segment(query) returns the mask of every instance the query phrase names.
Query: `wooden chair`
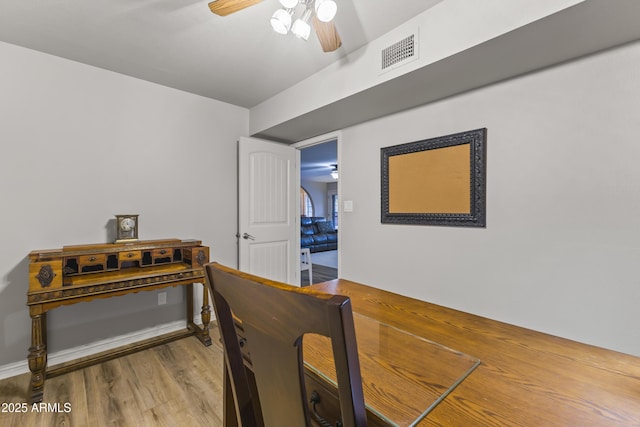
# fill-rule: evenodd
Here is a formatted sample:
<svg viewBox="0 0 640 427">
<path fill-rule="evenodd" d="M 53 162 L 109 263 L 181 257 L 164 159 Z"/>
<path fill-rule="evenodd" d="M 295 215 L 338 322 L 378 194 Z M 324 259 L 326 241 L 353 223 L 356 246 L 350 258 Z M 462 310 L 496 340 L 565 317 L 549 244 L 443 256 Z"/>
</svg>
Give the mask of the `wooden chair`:
<svg viewBox="0 0 640 427">
<path fill-rule="evenodd" d="M 304 381 L 304 370 L 302 352 L 303 335 L 307 333 L 320 334 L 331 338 L 336 369 L 343 427 L 357 427 L 366 426 L 366 417 L 351 305 L 348 297 L 324 293 L 305 288 L 300 288 L 254 276 L 211 262 L 205 266 L 210 291 L 225 353 L 226 367 L 235 399 L 236 413 L 242 427 L 264 426 L 269 427 L 296 426 L 310 426 L 310 418 Z M 234 316 L 241 321 L 250 355 L 259 405 L 253 400 L 249 378 L 243 362 L 240 339 L 238 335 Z"/>
</svg>

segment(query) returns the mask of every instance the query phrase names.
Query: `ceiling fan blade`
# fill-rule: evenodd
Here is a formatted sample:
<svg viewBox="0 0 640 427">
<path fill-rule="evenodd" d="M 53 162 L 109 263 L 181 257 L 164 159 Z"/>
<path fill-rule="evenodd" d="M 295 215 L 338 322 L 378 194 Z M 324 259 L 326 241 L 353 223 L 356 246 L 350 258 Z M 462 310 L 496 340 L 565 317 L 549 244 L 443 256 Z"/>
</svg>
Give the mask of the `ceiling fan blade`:
<svg viewBox="0 0 640 427">
<path fill-rule="evenodd" d="M 211 11 L 215 14 L 222 16 L 226 16 L 233 13 L 241 10 L 248 7 L 257 4 L 263 0 L 217 0 L 209 3 L 208 5 Z"/>
<path fill-rule="evenodd" d="M 313 25 L 324 52 L 331 52 L 337 50 L 341 45 L 341 40 L 333 22 L 323 22 L 319 20 L 314 15 L 313 21 Z"/>
</svg>

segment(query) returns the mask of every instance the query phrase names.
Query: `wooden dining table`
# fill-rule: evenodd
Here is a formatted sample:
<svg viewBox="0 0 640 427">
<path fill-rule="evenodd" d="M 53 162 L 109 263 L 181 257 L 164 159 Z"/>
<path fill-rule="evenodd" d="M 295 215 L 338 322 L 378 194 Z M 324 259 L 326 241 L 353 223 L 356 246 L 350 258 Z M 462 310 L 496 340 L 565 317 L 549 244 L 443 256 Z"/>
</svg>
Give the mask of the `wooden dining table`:
<svg viewBox="0 0 640 427">
<path fill-rule="evenodd" d="M 312 289 L 351 297 L 369 425 L 429 426 L 640 426 L 640 358 L 535 331 L 411 298 L 343 279 L 311 285 Z M 304 350 L 307 376 L 313 380 L 306 387 L 322 388 L 322 382 L 327 382 L 329 391 L 333 384 L 328 352 L 324 352 L 322 338 L 305 338 Z"/>
<path fill-rule="evenodd" d="M 533 426 L 640 426 L 640 358 L 538 332 L 403 296 L 346 280 L 338 279 L 312 286 L 318 290 L 350 297 L 354 312 L 474 357 L 480 360 L 480 365 L 425 417 L 419 425 L 483 426 L 506 425 Z M 420 359 L 422 355 L 414 353 L 413 357 Z"/>
</svg>

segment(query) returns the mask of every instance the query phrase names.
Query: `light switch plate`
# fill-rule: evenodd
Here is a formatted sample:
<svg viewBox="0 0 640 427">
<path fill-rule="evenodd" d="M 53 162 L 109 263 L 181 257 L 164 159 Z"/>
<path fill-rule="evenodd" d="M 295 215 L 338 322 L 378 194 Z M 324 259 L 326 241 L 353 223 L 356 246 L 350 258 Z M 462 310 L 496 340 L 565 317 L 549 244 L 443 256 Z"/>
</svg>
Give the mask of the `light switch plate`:
<svg viewBox="0 0 640 427">
<path fill-rule="evenodd" d="M 353 201 L 351 200 L 345 200 L 343 206 L 343 211 L 346 212 L 353 212 Z"/>
</svg>

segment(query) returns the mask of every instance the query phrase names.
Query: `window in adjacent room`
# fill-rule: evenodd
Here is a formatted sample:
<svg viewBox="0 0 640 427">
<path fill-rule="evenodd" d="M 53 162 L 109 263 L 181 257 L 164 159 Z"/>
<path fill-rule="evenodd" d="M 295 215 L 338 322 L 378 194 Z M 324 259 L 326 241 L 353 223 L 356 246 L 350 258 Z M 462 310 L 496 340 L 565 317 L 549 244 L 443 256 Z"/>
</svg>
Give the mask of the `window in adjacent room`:
<svg viewBox="0 0 640 427">
<path fill-rule="evenodd" d="M 301 187 L 300 190 L 300 199 L 301 207 L 300 205 L 301 216 L 312 217 L 314 216 L 314 211 L 313 202 L 311 197 L 305 189 Z"/>
<path fill-rule="evenodd" d="M 330 192 L 329 195 L 330 204 L 331 208 L 331 219 L 333 223 L 336 230 L 338 229 L 338 216 L 339 200 L 337 192 Z"/>
</svg>

